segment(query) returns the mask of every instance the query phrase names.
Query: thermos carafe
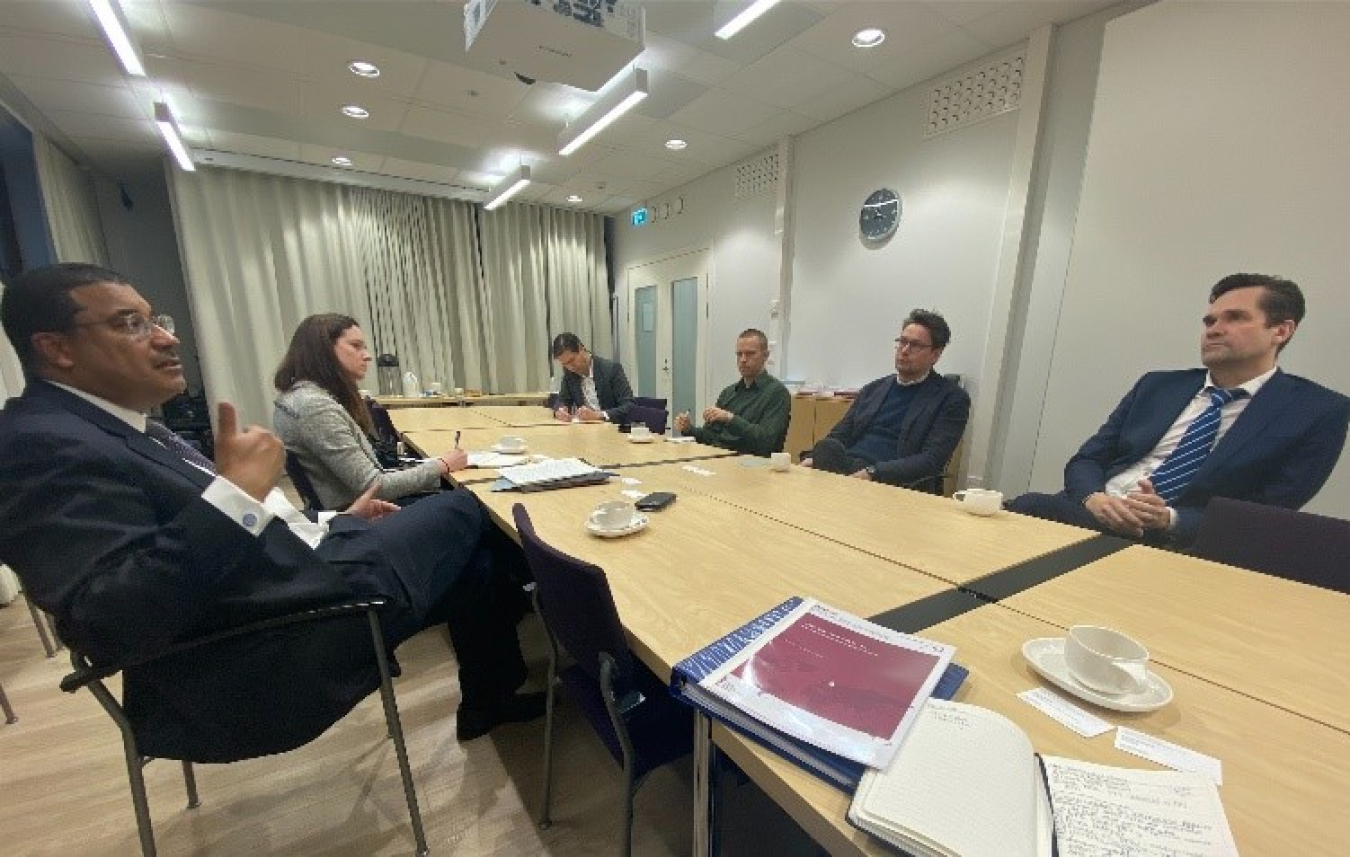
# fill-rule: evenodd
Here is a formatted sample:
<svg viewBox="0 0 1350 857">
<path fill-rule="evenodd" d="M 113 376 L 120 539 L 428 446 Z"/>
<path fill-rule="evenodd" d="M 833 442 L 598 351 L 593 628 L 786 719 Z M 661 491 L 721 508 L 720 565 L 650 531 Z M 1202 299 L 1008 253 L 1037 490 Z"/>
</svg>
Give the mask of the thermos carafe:
<svg viewBox="0 0 1350 857">
<path fill-rule="evenodd" d="M 399 362 L 397 356 L 393 354 L 382 354 L 376 359 L 379 394 L 383 396 L 392 396 L 399 395 L 401 388 L 401 379 L 399 369 Z"/>
</svg>

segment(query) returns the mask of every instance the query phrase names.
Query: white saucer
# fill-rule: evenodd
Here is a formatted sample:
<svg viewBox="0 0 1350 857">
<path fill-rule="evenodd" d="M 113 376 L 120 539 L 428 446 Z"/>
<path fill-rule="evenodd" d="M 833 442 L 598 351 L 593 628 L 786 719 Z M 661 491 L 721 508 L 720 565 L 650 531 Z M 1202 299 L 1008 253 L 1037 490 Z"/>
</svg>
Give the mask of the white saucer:
<svg viewBox="0 0 1350 857">
<path fill-rule="evenodd" d="M 514 455 L 525 454 L 528 450 L 528 446 L 505 448 L 498 444 L 493 444 L 489 449 L 493 452 L 501 454 Z"/>
<path fill-rule="evenodd" d="M 644 515 L 637 515 L 628 526 L 616 529 L 604 528 L 589 518 L 586 523 L 587 530 L 593 534 L 605 538 L 612 538 L 624 536 L 641 531 L 648 526 L 649 518 Z"/>
<path fill-rule="evenodd" d="M 656 441 L 661 436 L 656 434 L 650 434 L 645 437 L 635 436 L 630 433 L 629 438 L 629 442 L 634 443 L 651 443 Z"/>
<path fill-rule="evenodd" d="M 1076 697 L 1107 709 L 1125 712 L 1146 712 L 1156 710 L 1170 703 L 1173 698 L 1173 692 L 1169 684 L 1155 673 L 1149 670 L 1147 685 L 1143 691 L 1118 695 L 1103 694 L 1080 683 L 1070 674 L 1064 659 L 1064 638 L 1040 638 L 1027 641 L 1022 648 L 1023 655 L 1033 670 L 1053 684 Z"/>
</svg>

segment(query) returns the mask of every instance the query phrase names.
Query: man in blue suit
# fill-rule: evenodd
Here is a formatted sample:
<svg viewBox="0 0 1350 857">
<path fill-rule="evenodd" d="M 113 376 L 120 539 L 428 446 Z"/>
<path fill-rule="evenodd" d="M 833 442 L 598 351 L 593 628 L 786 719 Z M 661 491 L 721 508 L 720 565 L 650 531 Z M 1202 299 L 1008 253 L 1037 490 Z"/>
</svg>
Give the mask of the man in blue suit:
<svg viewBox="0 0 1350 857">
<path fill-rule="evenodd" d="M 334 603 L 379 597 L 387 602 L 382 621 L 389 650 L 433 622 L 446 621 L 459 660 L 461 700 L 456 730 L 461 741 L 476 738 L 503 722 L 530 719 L 543 713 L 542 694 L 514 694 L 527 675 L 515 633 L 514 590 L 499 565 L 511 557 L 497 548 L 498 534 L 482 507 L 468 492 L 445 492 L 401 511 L 366 492 L 345 514 L 301 515 L 276 488 L 285 452 L 275 435 L 255 427 L 241 429 L 231 405 L 220 403 L 213 464 L 145 414 L 186 386 L 171 318 L 153 315 L 149 305 L 121 275 L 95 266 L 66 264 L 28 271 L 8 283 L 0 314 L 29 381 L 22 396 L 8 402 L 0 418 L 0 559 L 15 569 L 33 601 L 54 615 L 62 638 L 100 664 L 124 664 L 124 702 L 145 754 L 223 762 L 291 749 L 318 735 L 378 686 L 378 675 L 363 618 L 272 629 L 155 660 L 169 646 L 218 631 Z"/>
<path fill-rule="evenodd" d="M 1203 369 L 1150 372 L 1138 381 L 1095 435 L 1086 442 L 1065 467 L 1065 489 L 1057 494 L 1025 494 L 1008 503 L 1012 511 L 1154 542 L 1186 545 L 1194 539 L 1204 508 L 1211 497 L 1220 496 L 1297 509 L 1318 493 L 1340 457 L 1350 423 L 1350 398 L 1278 368 L 1277 359 L 1305 314 L 1304 298 L 1298 286 L 1289 280 L 1261 274 L 1234 274 L 1220 280 L 1212 289 L 1201 342 Z"/>
</svg>

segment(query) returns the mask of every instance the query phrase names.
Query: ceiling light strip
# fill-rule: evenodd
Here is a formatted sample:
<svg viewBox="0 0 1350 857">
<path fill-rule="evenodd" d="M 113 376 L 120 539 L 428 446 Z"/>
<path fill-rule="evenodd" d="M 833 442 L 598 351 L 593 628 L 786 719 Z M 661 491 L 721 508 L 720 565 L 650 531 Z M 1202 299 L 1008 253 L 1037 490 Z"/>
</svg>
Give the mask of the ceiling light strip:
<svg viewBox="0 0 1350 857">
<path fill-rule="evenodd" d="M 715 32 L 715 36 L 724 40 L 730 39 L 777 4 L 780 0 L 755 0 L 752 3 Z"/>
<path fill-rule="evenodd" d="M 130 30 L 122 10 L 115 0 L 90 0 L 90 6 L 115 54 L 128 74 L 140 77 L 146 76 L 146 71 L 130 34 Z"/>
<path fill-rule="evenodd" d="M 163 102 L 155 102 L 154 107 L 155 121 L 167 145 L 181 169 L 188 172 L 195 171 L 195 166 L 182 139 L 175 119 L 167 104 Z"/>
<path fill-rule="evenodd" d="M 563 156 L 571 155 L 615 121 L 647 97 L 649 92 L 647 70 L 635 66 L 624 81 L 589 108 L 559 135 L 559 154 Z"/>
<path fill-rule="evenodd" d="M 492 211 L 499 207 L 520 191 L 531 183 L 530 170 L 529 165 L 522 165 L 493 187 L 484 205 L 485 210 Z"/>
</svg>

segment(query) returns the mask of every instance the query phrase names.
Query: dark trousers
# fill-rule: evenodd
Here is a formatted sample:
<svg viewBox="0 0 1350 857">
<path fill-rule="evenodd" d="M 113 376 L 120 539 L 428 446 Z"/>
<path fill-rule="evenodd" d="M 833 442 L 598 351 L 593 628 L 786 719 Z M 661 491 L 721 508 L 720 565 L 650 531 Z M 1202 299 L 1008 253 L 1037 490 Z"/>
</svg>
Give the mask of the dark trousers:
<svg viewBox="0 0 1350 857">
<path fill-rule="evenodd" d="M 1104 532 L 1110 532 L 1086 508 L 1082 503 L 1072 499 L 1064 491 L 1056 494 L 1032 493 L 1024 494 L 1008 502 L 1006 506 L 1010 511 L 1035 517 Z"/>
<path fill-rule="evenodd" d="M 849 455 L 842 442 L 834 438 L 826 437 L 817 443 L 808 455 L 812 460 L 812 466 L 816 469 L 839 474 L 850 475 L 869 466 L 873 462 Z"/>
<path fill-rule="evenodd" d="M 358 592 L 383 595 L 394 603 L 381 617 L 388 645 L 392 648 L 430 625 L 445 621 L 458 661 L 463 706 L 486 707 L 515 690 L 527 673 L 516 634 L 516 621 L 519 616 L 519 589 L 510 579 L 510 570 L 520 561 L 518 547 L 498 531 L 482 504 L 468 491 L 450 491 L 428 496 L 372 524 L 347 516 L 337 516 L 331 526 L 344 537 L 325 539 L 318 552 L 339 569 Z M 363 562 L 373 553 L 388 560 L 387 564 Z"/>
</svg>

